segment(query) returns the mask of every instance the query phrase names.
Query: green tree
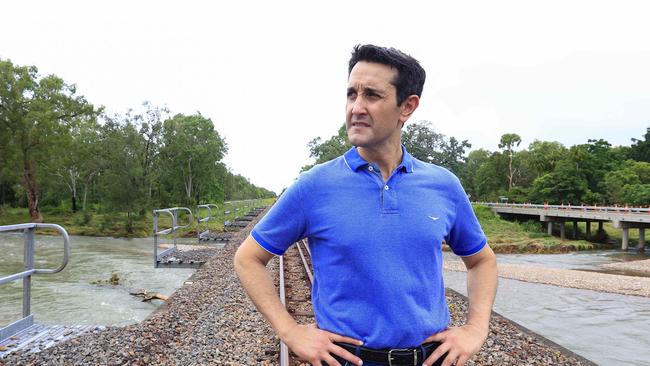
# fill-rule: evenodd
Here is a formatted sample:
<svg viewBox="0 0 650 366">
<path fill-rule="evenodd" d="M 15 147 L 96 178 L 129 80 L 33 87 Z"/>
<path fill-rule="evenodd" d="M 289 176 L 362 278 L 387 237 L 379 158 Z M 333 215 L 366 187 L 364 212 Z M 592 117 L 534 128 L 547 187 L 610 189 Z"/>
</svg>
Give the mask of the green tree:
<svg viewBox="0 0 650 366">
<path fill-rule="evenodd" d="M 412 156 L 420 160 L 442 166 L 459 175 L 466 161 L 465 152 L 472 146 L 467 140 L 459 141 L 454 137 L 446 138 L 445 135 L 435 132 L 430 122 L 426 121 L 422 121 L 408 125 L 402 135 L 402 143 Z"/>
<path fill-rule="evenodd" d="M 131 233 L 134 217 L 138 213 L 143 212 L 146 205 L 146 192 L 142 181 L 143 169 L 139 159 L 144 141 L 137 128 L 131 120 L 119 115 L 111 117 L 104 116 L 105 122 L 102 127 L 102 131 L 100 144 L 102 153 L 102 169 L 98 177 L 98 181 L 102 202 L 110 209 L 114 211 L 127 212 L 127 232 Z"/>
<path fill-rule="evenodd" d="M 638 206 L 648 206 L 650 203 L 650 184 L 633 184 L 631 185 L 626 185 L 624 188 L 624 202 L 631 205 Z"/>
<path fill-rule="evenodd" d="M 471 164 L 479 166 L 474 172 L 473 183 L 479 198 L 482 200 L 488 200 L 493 201 L 506 194 L 508 182 L 506 172 L 507 164 L 507 160 L 505 156 L 498 152 L 488 152 L 487 158 L 480 165 L 473 162 Z M 468 158 L 468 167 L 470 166 L 470 159 L 476 158 L 472 151 Z"/>
<path fill-rule="evenodd" d="M 412 156 L 422 161 L 433 163 L 439 163 L 441 159 L 440 153 L 444 145 L 444 135 L 435 132 L 430 122 L 426 121 L 420 121 L 420 122 L 409 124 L 403 132 L 401 137 L 402 143 Z"/>
<path fill-rule="evenodd" d="M 72 128 L 81 121 L 95 118 L 98 112 L 83 96 L 76 95 L 76 87 L 65 83 L 61 78 L 51 75 L 40 78 L 36 66 L 16 66 L 11 61 L 0 59 L 0 122 L 6 142 L 4 147 L 13 150 L 9 153 L 15 158 L 10 169 L 22 172 L 21 180 L 27 197 L 29 212 L 33 221 L 42 222 L 42 215 L 39 209 L 39 200 L 40 196 L 39 183 L 44 177 L 39 171 L 39 162 L 47 161 L 48 158 L 65 152 L 61 150 L 61 140 L 66 138 Z"/>
<path fill-rule="evenodd" d="M 567 150 L 561 143 L 553 141 L 554 142 L 534 140 L 528 147 L 529 155 L 529 165 L 534 171 L 536 177 L 552 172 L 555 168 L 558 162 L 566 157 Z"/>
<path fill-rule="evenodd" d="M 643 135 L 643 140 L 634 138 L 631 139 L 633 143 L 630 150 L 630 157 L 635 160 L 640 161 L 646 162 L 650 162 L 650 127 L 648 127 L 644 136 Z"/>
<path fill-rule="evenodd" d="M 531 196 L 535 202 L 547 202 L 553 204 L 580 204 L 584 195 L 586 195 L 589 191 L 588 185 L 586 179 L 577 170 L 575 166 L 570 161 L 564 160 L 558 164 L 554 171 L 535 179 L 531 191 Z"/>
<path fill-rule="evenodd" d="M 179 193 L 179 186 L 183 192 L 176 197 L 184 204 L 194 204 L 200 202 L 203 197 L 209 195 L 218 179 L 217 174 L 218 170 L 217 166 L 227 151 L 227 145 L 214 128 L 212 121 L 199 114 L 188 116 L 179 114 L 165 121 L 163 125 L 161 156 L 162 162 L 165 167 L 163 180 L 169 184 L 168 188 Z"/>
<path fill-rule="evenodd" d="M 352 147 L 348 140 L 346 127 L 344 123 L 339 129 L 336 134 L 329 139 L 324 141 L 319 137 L 314 138 L 307 144 L 310 151 L 310 157 L 315 159 L 314 164 L 307 165 L 302 167 L 300 171 L 304 171 L 308 170 L 315 165 L 323 163 L 342 155 Z"/>
<path fill-rule="evenodd" d="M 646 184 L 650 183 L 650 163 L 643 161 L 636 161 L 628 160 L 628 163 L 630 163 L 630 167 L 638 177 L 641 183 Z"/>
<path fill-rule="evenodd" d="M 489 160 L 492 153 L 484 149 L 477 149 L 479 150 L 474 150 L 469 153 L 464 168 L 460 177 L 463 186 L 468 194 L 475 200 L 488 200 L 485 194 L 484 184 L 486 181 L 481 177 L 477 173 L 481 168 L 489 164 Z M 486 177 L 491 177 L 488 173 Z"/>
<path fill-rule="evenodd" d="M 638 176 L 633 170 L 627 167 L 621 169 L 610 172 L 606 174 L 603 183 L 606 190 L 607 197 L 609 202 L 618 204 L 625 203 L 627 194 L 630 193 L 624 188 L 630 185 L 635 185 L 642 184 Z"/>
<path fill-rule="evenodd" d="M 518 146 L 522 141 L 520 136 L 512 133 L 508 133 L 501 136 L 500 142 L 498 146 L 499 148 L 504 150 L 504 151 L 508 157 L 508 190 L 512 190 L 514 177 L 517 173 L 516 169 L 513 169 L 514 148 Z"/>
<path fill-rule="evenodd" d="M 99 172 L 101 168 L 101 153 L 99 149 L 99 126 L 95 120 L 83 122 L 71 129 L 70 133 L 66 138 L 61 140 L 61 147 L 66 153 L 51 157 L 49 161 L 53 174 L 63 181 L 70 192 L 71 204 L 71 208 L 73 212 L 77 212 L 78 197 L 79 189 L 83 187 L 83 208 L 85 211 L 88 188 L 92 180 Z"/>
<path fill-rule="evenodd" d="M 162 167 L 160 165 L 160 150 L 163 143 L 162 137 L 163 121 L 169 118 L 169 110 L 166 108 L 155 107 L 147 101 L 142 104 L 145 112 L 133 114 L 131 110 L 127 114 L 137 127 L 141 136 L 143 137 L 142 146 L 138 155 L 138 160 L 142 170 L 141 183 L 146 193 L 146 198 L 149 207 L 151 205 L 153 190 L 154 186 L 159 180 Z"/>
</svg>

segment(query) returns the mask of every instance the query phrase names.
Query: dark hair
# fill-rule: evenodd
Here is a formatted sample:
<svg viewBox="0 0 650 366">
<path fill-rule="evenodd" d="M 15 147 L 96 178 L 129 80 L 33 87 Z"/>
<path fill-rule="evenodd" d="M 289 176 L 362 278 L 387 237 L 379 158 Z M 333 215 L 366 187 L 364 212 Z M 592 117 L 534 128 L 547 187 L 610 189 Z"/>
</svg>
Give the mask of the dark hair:
<svg viewBox="0 0 650 366">
<path fill-rule="evenodd" d="M 426 76 L 425 70 L 420 65 L 416 59 L 394 48 L 388 48 L 369 44 L 365 45 L 356 45 L 353 50 L 349 63 L 348 76 L 357 62 L 362 61 L 378 63 L 390 66 L 397 69 L 397 75 L 391 83 L 395 86 L 396 90 L 397 104 L 399 106 L 411 95 L 421 96 Z"/>
</svg>

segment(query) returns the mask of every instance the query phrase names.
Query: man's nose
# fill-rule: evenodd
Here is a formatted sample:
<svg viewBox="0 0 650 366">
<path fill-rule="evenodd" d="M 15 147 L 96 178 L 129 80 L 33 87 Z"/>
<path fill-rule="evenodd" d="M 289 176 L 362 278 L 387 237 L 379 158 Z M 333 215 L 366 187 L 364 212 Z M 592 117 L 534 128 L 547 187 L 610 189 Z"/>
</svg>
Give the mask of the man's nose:
<svg viewBox="0 0 650 366">
<path fill-rule="evenodd" d="M 361 97 L 357 97 L 352 103 L 352 111 L 351 109 L 352 114 L 363 114 L 367 113 L 365 100 Z"/>
</svg>

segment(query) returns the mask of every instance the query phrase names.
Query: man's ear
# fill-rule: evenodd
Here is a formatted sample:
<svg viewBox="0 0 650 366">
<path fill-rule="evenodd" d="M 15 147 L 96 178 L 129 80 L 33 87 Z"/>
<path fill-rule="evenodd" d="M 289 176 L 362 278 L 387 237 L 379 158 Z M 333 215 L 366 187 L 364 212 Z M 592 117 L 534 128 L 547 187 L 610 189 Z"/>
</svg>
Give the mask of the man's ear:
<svg viewBox="0 0 650 366">
<path fill-rule="evenodd" d="M 403 126 L 407 120 L 411 117 L 412 113 L 416 110 L 419 105 L 419 97 L 416 95 L 411 95 L 405 100 L 399 108 L 401 112 L 399 119 Z"/>
</svg>

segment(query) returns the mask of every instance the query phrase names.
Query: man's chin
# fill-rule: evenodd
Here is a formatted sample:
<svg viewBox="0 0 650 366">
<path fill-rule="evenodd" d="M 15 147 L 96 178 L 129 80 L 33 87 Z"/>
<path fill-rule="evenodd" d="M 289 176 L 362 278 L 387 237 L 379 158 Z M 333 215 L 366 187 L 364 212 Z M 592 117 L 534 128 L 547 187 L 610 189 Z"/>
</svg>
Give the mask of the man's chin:
<svg viewBox="0 0 650 366">
<path fill-rule="evenodd" d="M 352 146 L 361 147 L 365 146 L 368 142 L 367 139 L 357 135 L 356 134 L 352 135 L 348 134 L 348 140 Z"/>
</svg>

